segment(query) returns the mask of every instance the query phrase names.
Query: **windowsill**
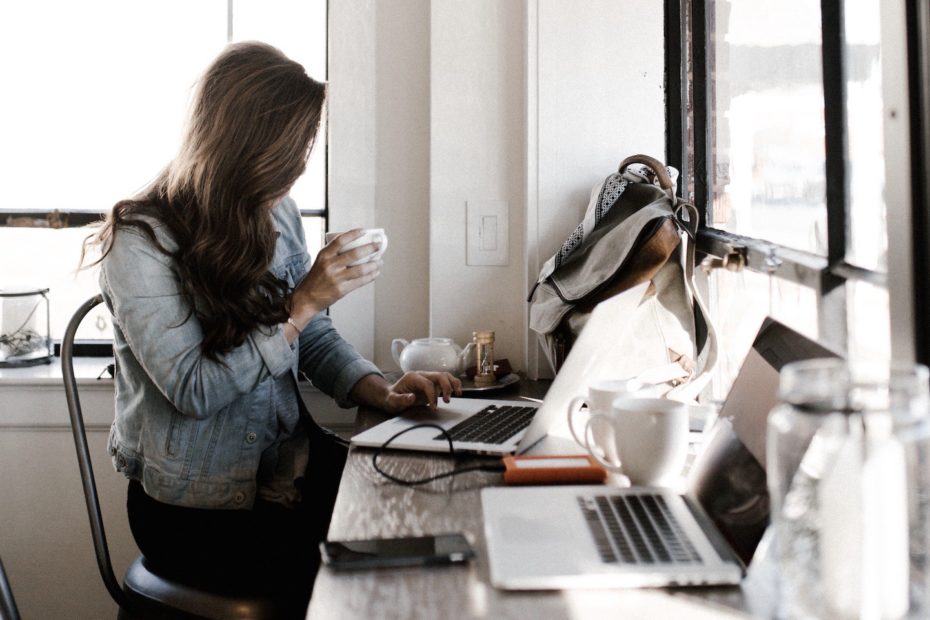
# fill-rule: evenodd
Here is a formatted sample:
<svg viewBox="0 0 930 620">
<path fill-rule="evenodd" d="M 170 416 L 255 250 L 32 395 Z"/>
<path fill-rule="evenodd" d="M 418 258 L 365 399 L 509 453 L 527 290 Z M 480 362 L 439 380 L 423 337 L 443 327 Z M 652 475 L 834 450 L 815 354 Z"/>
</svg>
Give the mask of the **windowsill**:
<svg viewBox="0 0 930 620">
<path fill-rule="evenodd" d="M 18 368 L 0 368 L 0 427 L 0 431 L 12 430 L 68 430 L 70 425 L 65 397 L 60 358 L 56 357 L 48 364 Z M 114 358 L 102 357 L 74 357 L 74 367 L 87 429 L 106 431 L 113 421 L 114 381 L 107 374 L 97 379 Z M 301 382 L 300 391 L 306 403 L 319 422 L 337 431 L 352 430 L 352 416 L 335 405 L 331 398 L 322 393 L 309 382 Z"/>
<path fill-rule="evenodd" d="M 63 385 L 61 362 L 60 357 L 54 357 L 50 363 L 27 367 L 11 368 L 0 368 L 0 385 L 7 386 L 40 386 Z M 105 371 L 106 366 L 114 362 L 112 357 L 75 357 L 74 362 L 75 375 L 79 385 L 96 384 L 112 386 L 112 379 Z"/>
<path fill-rule="evenodd" d="M 60 357 L 55 356 L 50 363 L 26 367 L 12 368 L 0 367 L 0 386 L 14 386 L 18 385 L 29 386 L 63 386 L 63 378 Z M 76 379 L 79 385 L 97 384 L 101 385 L 112 386 L 113 379 L 104 371 L 108 365 L 113 363 L 113 357 L 79 357 L 74 357 L 74 369 Z M 316 390 L 309 381 L 302 376 L 299 380 L 301 391 L 307 392 Z"/>
</svg>

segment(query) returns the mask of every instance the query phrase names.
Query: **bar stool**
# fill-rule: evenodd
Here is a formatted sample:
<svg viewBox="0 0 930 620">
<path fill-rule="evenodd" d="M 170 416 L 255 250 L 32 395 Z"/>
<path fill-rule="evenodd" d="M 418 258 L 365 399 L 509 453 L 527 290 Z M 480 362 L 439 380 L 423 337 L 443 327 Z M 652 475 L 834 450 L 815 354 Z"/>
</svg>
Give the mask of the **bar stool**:
<svg viewBox="0 0 930 620">
<path fill-rule="evenodd" d="M 149 618 L 227 620 L 263 620 L 281 617 L 283 601 L 277 602 L 270 597 L 222 592 L 205 587 L 201 584 L 183 583 L 154 572 L 141 555 L 135 559 L 128 568 L 121 587 L 116 577 L 111 564 L 85 429 L 73 367 L 73 342 L 78 326 L 89 311 L 103 301 L 99 294 L 84 303 L 71 318 L 61 345 L 61 360 L 65 390 L 98 567 L 107 590 L 120 609 L 118 619 L 145 619 Z"/>
<path fill-rule="evenodd" d="M 18 610 L 12 591 L 3 566 L 2 560 L 0 560 L 0 619 L 7 620 L 20 620 L 20 616 Z"/>
</svg>

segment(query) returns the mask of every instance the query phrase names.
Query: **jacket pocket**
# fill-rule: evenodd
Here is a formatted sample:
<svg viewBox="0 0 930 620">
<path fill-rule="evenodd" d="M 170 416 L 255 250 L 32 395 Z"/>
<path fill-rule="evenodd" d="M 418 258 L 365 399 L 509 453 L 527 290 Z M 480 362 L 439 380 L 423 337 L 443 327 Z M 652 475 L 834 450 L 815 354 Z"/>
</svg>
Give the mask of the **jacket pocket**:
<svg viewBox="0 0 930 620">
<path fill-rule="evenodd" d="M 178 455 L 181 441 L 181 434 L 184 421 L 183 415 L 180 412 L 174 411 L 171 416 L 167 430 L 165 441 L 165 455 Z"/>
</svg>

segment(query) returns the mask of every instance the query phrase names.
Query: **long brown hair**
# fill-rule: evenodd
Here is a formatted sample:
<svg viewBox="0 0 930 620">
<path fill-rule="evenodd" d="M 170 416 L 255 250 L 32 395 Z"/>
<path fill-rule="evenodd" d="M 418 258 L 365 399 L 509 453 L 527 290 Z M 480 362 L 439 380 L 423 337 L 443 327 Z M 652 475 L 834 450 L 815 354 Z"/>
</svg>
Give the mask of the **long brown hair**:
<svg viewBox="0 0 930 620">
<path fill-rule="evenodd" d="M 84 242 L 86 246 L 100 245 L 102 259 L 107 255 L 120 228 L 132 226 L 144 232 L 160 250 L 174 257 L 184 296 L 203 329 L 202 352 L 212 359 L 243 343 L 250 331 L 261 325 L 274 325 L 287 319 L 290 309 L 288 283 L 269 272 L 277 238 L 270 207 L 285 195 L 304 170 L 320 124 L 325 97 L 325 86 L 309 77 L 301 66 L 272 46 L 254 41 L 229 45 L 208 68 L 199 82 L 179 154 L 139 196 L 116 203 L 99 232 Z M 139 215 L 150 216 L 166 226 L 178 248 L 171 252 L 159 243 L 151 226 Z"/>
</svg>

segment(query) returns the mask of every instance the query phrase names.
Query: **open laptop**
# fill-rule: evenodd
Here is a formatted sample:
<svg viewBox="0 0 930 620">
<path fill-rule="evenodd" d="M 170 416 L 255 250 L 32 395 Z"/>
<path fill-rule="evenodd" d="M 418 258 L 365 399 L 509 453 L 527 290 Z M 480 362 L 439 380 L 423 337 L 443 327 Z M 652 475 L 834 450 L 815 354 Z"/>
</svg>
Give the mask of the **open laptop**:
<svg viewBox="0 0 930 620">
<path fill-rule="evenodd" d="M 636 360 L 631 360 L 629 353 L 614 344 L 626 340 L 627 331 L 639 328 L 630 322 L 617 319 L 633 316 L 637 307 L 647 294 L 648 281 L 600 303 L 594 310 L 550 387 L 541 405 L 527 402 L 461 398 L 454 398 L 447 404 L 440 402 L 438 411 L 434 413 L 424 408 L 413 409 L 350 438 L 352 444 L 365 447 L 379 447 L 403 429 L 425 422 L 439 424 L 451 434 L 456 451 L 493 455 L 522 454 L 546 436 L 555 423 L 565 419 L 569 403 L 592 382 L 631 376 L 629 369 L 636 367 Z M 443 452 L 448 452 L 450 446 L 444 436 L 436 428 L 422 428 L 405 433 L 390 443 L 390 448 Z M 664 370 L 660 368 L 653 371 L 661 374 Z"/>
<path fill-rule="evenodd" d="M 658 487 L 615 488 L 598 486 L 487 488 L 481 491 L 491 582 L 502 589 L 552 589 L 576 587 L 643 587 L 738 584 L 767 525 L 769 509 L 763 454 L 767 415 L 775 403 L 779 369 L 790 361 L 836 355 L 775 321 L 765 320 L 702 449 L 691 467 L 685 494 Z"/>
</svg>

